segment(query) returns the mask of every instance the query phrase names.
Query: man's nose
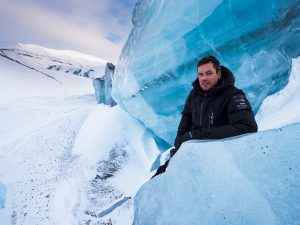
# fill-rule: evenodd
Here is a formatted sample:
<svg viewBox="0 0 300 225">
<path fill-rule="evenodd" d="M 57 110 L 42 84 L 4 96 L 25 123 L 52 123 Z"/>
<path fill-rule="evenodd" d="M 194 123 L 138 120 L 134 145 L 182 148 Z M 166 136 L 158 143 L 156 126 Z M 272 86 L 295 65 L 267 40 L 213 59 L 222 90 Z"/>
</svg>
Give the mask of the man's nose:
<svg viewBox="0 0 300 225">
<path fill-rule="evenodd" d="M 201 80 L 207 80 L 208 76 L 204 75 L 201 77 Z"/>
</svg>

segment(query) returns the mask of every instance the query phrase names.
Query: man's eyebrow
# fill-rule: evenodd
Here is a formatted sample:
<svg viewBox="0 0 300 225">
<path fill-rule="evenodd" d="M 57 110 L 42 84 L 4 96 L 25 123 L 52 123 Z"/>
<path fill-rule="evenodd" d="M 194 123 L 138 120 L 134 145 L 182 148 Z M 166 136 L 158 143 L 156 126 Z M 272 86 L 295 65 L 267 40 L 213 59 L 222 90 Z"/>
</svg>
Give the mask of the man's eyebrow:
<svg viewBox="0 0 300 225">
<path fill-rule="evenodd" d="M 214 72 L 211 70 L 209 70 L 204 73 L 207 73 Z M 201 73 L 197 73 L 200 75 L 201 74 L 204 74 L 200 72 Z"/>
</svg>

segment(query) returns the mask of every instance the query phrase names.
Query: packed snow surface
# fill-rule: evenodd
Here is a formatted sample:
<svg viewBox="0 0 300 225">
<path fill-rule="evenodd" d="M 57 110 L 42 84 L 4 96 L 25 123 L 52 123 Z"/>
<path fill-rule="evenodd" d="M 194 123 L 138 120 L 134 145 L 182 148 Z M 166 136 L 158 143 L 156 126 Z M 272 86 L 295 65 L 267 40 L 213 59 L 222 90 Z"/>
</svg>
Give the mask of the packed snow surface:
<svg viewBox="0 0 300 225">
<path fill-rule="evenodd" d="M 155 156 L 158 151 L 154 139 L 147 129 L 139 122 L 131 117 L 117 106 L 112 108 L 102 105 L 97 106 L 91 79 L 66 74 L 62 71 L 49 71 L 48 76 L 38 71 L 36 65 L 29 60 L 26 65 L 31 65 L 33 69 L 4 57 L 0 57 L 0 164 L 0 207 L 5 207 L 0 210 L 0 225 L 62 224 L 66 225 L 81 224 L 118 224 L 122 225 L 131 224 L 133 220 L 133 197 L 140 186 L 151 176 L 150 168 Z"/>
<path fill-rule="evenodd" d="M 90 224 L 104 223 L 123 224 L 131 224 L 133 219 L 133 200 L 131 199 L 101 219 L 96 216 L 116 202 L 126 197 L 133 197 L 138 189 L 150 176 L 150 168 L 156 149 L 155 143 L 152 137 L 139 122 L 132 118 L 118 107 L 110 108 L 103 105 L 95 105 L 93 98 L 89 97 L 73 98 L 64 99 L 51 99 L 51 104 L 55 103 L 55 107 L 49 104 L 49 98 L 30 99 L 21 103 L 27 106 L 21 111 L 27 116 L 22 120 L 24 127 L 18 132 L 18 127 L 11 123 L 5 129 L 10 130 L 11 134 L 3 137 L 4 143 L 0 145 L 0 178 L 7 187 L 7 196 L 5 208 L 0 211 L 0 225 L 9 224 L 16 220 L 18 224 L 82 224 L 90 221 Z M 19 118 L 12 114 L 5 120 L 12 121 Z M 9 107 L 17 111 L 21 105 L 16 104 Z M 43 110 L 48 113 L 45 116 Z"/>
<path fill-rule="evenodd" d="M 6 192 L 6 188 L 4 184 L 0 182 L 0 208 L 4 208 L 5 204 Z"/>
</svg>

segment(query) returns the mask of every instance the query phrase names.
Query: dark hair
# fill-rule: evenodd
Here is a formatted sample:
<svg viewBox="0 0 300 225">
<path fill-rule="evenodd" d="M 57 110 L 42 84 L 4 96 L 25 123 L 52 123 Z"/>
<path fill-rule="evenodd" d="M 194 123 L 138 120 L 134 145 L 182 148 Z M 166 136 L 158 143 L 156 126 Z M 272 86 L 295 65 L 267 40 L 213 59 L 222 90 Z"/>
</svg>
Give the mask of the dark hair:
<svg viewBox="0 0 300 225">
<path fill-rule="evenodd" d="M 202 65 L 209 63 L 212 63 L 214 67 L 215 68 L 217 73 L 221 70 L 220 65 L 220 63 L 218 59 L 213 56 L 208 56 L 201 58 L 198 63 L 197 66 L 197 68 Z"/>
</svg>

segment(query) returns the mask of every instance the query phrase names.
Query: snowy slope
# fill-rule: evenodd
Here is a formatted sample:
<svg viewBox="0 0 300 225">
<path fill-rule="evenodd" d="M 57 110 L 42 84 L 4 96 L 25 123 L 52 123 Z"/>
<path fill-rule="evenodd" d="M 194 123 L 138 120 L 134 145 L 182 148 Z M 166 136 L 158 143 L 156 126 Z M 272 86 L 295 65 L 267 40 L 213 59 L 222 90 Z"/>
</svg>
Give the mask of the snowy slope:
<svg viewBox="0 0 300 225">
<path fill-rule="evenodd" d="M 1 97 L 0 101 L 4 101 L 16 98 L 23 97 L 46 96 L 68 96 L 80 94 L 91 94 L 94 92 L 91 80 L 83 77 L 75 76 L 71 77 L 71 76 L 61 72 L 51 72 L 49 76 L 45 75 L 16 63 L 6 59 L 0 56 L 0 93 Z"/>
<path fill-rule="evenodd" d="M 54 120 L 64 114 L 76 109 L 80 109 L 81 105 L 76 106 L 78 103 L 86 105 L 90 105 L 95 103 L 94 94 L 94 89 L 92 84 L 92 80 L 84 77 L 67 75 L 63 72 L 55 72 L 51 71 L 46 75 L 10 60 L 4 57 L 0 57 L 0 102 L 1 106 L 0 111 L 0 120 L 2 125 L 0 129 L 1 135 L 0 139 L 2 143 L 9 141 L 13 138 L 17 138 L 22 136 L 30 131 L 35 129 L 42 124 Z M 29 61 L 26 63 L 32 66 L 35 64 Z M 69 102 L 64 105 L 64 101 Z"/>
<path fill-rule="evenodd" d="M 92 224 L 109 223 L 122 225 L 131 224 L 133 220 L 133 197 L 138 189 L 151 175 L 149 171 L 154 157 L 153 152 L 157 150 L 153 139 L 143 126 L 124 112 L 118 107 L 111 108 L 101 105 L 96 105 L 91 108 L 88 99 L 81 98 L 76 100 L 69 98 L 62 101 L 62 105 L 56 105 L 56 112 L 49 107 L 47 111 L 58 116 L 54 119 L 46 122 L 47 118 L 39 118 L 39 112 L 34 110 L 34 106 L 27 102 L 27 113 L 34 114 L 43 124 L 27 133 L 0 146 L 0 180 L 7 186 L 7 196 L 4 210 L 0 210 L 0 220 L 3 224 L 10 224 L 13 220 L 18 224 L 83 224 L 88 223 Z M 100 218 L 96 216 L 124 198 L 130 196 L 128 200 Z M 67 113 L 59 114 L 65 111 L 68 105 L 76 108 Z M 45 102 L 42 106 L 46 108 L 49 103 Z M 17 128 L 13 131 L 17 133 Z M 11 120 L 16 118 L 12 116 Z"/>
<path fill-rule="evenodd" d="M 19 44 L 13 49 L 0 49 L 0 56 L 5 57 L 21 64 L 28 67 L 33 68 L 46 74 L 58 72 L 63 72 L 70 75 L 76 75 L 93 78 L 96 77 L 100 77 L 104 75 L 107 60 L 102 59 L 74 51 L 68 50 L 55 50 L 46 48 L 39 46 L 28 44 Z"/>
<path fill-rule="evenodd" d="M 152 136 L 141 124 L 126 113 L 118 106 L 111 108 L 100 105 L 94 108 L 85 122 L 77 136 L 73 152 L 76 155 L 80 157 L 82 167 L 78 174 L 83 185 L 79 186 L 79 193 L 88 193 L 79 197 L 75 205 L 76 216 L 80 225 L 90 220 L 91 224 L 113 224 L 126 225 L 132 224 L 133 218 L 133 197 L 142 184 L 149 180 L 150 176 L 150 168 L 155 156 L 155 152 L 159 152 Z"/>
<path fill-rule="evenodd" d="M 100 70 L 96 75 L 95 71 L 90 73 L 91 76 L 103 76 L 106 64 L 104 60 L 72 51 L 65 51 L 53 50 L 31 45 L 23 45 L 19 44 L 16 49 L 6 50 L 0 50 L 0 93 L 2 97 L 0 101 L 7 99 L 19 97 L 46 96 L 68 96 L 82 94 L 90 94 L 95 93 L 92 84 L 92 80 L 66 72 L 65 68 L 76 70 L 81 68 L 84 73 L 83 67 L 89 70 L 97 68 Z M 59 65 L 63 69 L 55 70 L 47 69 L 52 65 Z"/>
<path fill-rule="evenodd" d="M 12 113 L 5 118 L 9 125 L 11 121 L 12 126 L 4 127 L 9 131 L 6 136 L 6 131 L 1 130 L 1 139 L 5 139 L 4 144 L 1 140 L 0 150 L 0 180 L 7 186 L 7 196 L 4 209 L 0 210 L 0 225 L 13 224 L 54 224 L 49 222 L 52 211 L 51 205 L 55 198 L 55 192 L 59 184 L 76 172 L 77 162 L 71 153 L 75 137 L 89 111 L 92 103 L 91 99 L 87 102 L 83 99 L 66 99 L 61 101 L 60 104 L 53 98 L 50 107 L 48 104 L 48 98 L 42 98 L 36 99 L 30 99 L 23 102 L 24 105 L 17 105 L 8 107 L 7 110 L 17 112 L 21 114 Z M 1 114 L 5 113 L 5 109 L 2 108 Z"/>
<path fill-rule="evenodd" d="M 0 207 L 4 205 L 5 209 L 0 209 L 0 225 L 17 224 L 29 225 L 34 224 L 60 224 L 64 225 L 73 224 L 131 224 L 133 220 L 133 197 L 138 189 L 151 175 L 149 171 L 157 149 L 153 138 L 143 125 L 132 118 L 118 107 L 111 108 L 101 105 L 96 105 L 92 80 L 84 77 L 71 75 L 62 71 L 56 71 L 48 70 L 38 66 L 35 57 L 22 58 L 19 54 L 18 59 L 22 64 L 0 56 L 0 183 Z M 42 62 L 46 62 L 43 57 Z"/>
</svg>

